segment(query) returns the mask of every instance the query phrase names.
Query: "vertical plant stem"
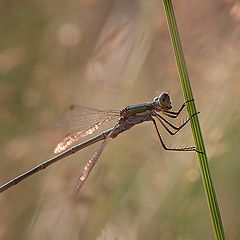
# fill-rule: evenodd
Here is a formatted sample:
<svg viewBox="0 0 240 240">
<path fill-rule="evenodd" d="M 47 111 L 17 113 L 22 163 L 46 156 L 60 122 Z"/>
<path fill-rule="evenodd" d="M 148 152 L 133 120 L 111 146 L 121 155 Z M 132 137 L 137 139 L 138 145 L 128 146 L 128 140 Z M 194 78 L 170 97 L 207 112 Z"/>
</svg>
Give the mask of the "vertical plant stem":
<svg viewBox="0 0 240 240">
<path fill-rule="evenodd" d="M 207 156 L 200 127 L 198 116 L 196 115 L 191 121 L 191 126 L 195 143 L 197 149 L 204 153 L 198 153 L 199 164 L 200 166 L 201 175 L 210 212 L 214 230 L 216 240 L 225 240 L 224 230 L 222 222 L 218 204 L 216 195 L 210 173 Z M 163 0 L 163 3 L 168 25 L 175 56 L 182 87 L 186 101 L 189 100 L 194 99 L 190 83 L 186 66 L 183 52 L 177 27 L 176 21 L 172 4 L 171 0 Z M 196 107 L 194 101 L 191 101 L 187 107 L 188 112 L 190 116 L 194 113 L 196 113 Z"/>
</svg>

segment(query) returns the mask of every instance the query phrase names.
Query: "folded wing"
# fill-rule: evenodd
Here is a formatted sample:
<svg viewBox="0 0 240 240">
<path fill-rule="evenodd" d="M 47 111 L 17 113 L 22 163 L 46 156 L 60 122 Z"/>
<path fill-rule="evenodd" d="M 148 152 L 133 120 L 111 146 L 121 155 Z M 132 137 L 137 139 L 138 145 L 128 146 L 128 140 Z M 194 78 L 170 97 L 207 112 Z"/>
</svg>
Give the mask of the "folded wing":
<svg viewBox="0 0 240 240">
<path fill-rule="evenodd" d="M 58 122 L 60 126 L 66 129 L 64 137 L 62 141 L 58 143 L 53 153 L 59 153 L 63 151 L 67 148 L 73 143 L 79 139 L 91 134 L 99 128 L 103 124 L 114 119 L 118 119 L 120 115 L 120 112 L 115 110 L 100 110 L 88 108 L 80 106 L 71 106 L 70 109 L 65 112 Z"/>
</svg>

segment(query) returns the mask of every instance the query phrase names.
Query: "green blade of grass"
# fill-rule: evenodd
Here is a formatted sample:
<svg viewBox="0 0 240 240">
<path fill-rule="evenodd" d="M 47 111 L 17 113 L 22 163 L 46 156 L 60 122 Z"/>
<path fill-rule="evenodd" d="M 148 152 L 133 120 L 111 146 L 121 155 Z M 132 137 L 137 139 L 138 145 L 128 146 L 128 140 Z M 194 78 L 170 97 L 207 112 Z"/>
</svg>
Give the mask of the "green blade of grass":
<svg viewBox="0 0 240 240">
<path fill-rule="evenodd" d="M 225 240 L 224 230 L 222 222 L 218 204 L 217 199 L 212 180 L 210 173 L 207 156 L 204 144 L 200 126 L 197 114 L 191 121 L 191 126 L 196 147 L 200 151 L 205 154 L 199 153 L 198 152 L 198 156 L 201 174 L 203 184 L 210 212 L 214 230 L 216 240 Z M 168 25 L 177 65 L 183 91 L 186 101 L 189 100 L 194 99 L 190 83 L 186 66 L 183 52 L 177 27 L 176 21 L 172 4 L 171 0 L 163 0 L 163 3 Z M 194 113 L 196 113 L 196 107 L 194 101 L 192 101 L 187 105 L 187 109 L 190 117 Z"/>
</svg>

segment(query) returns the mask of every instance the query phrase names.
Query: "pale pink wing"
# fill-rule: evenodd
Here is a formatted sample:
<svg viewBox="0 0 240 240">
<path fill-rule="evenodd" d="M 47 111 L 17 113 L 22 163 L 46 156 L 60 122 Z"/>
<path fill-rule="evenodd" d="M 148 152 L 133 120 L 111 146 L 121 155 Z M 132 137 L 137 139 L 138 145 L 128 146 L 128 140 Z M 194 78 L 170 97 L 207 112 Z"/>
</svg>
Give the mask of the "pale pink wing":
<svg viewBox="0 0 240 240">
<path fill-rule="evenodd" d="M 86 136 L 92 134 L 96 130 L 103 124 L 111 120 L 119 118 L 120 111 L 112 110 L 100 110 L 94 109 L 78 106 L 73 106 L 65 112 L 58 122 L 60 126 L 66 129 L 64 137 L 61 142 L 59 142 L 54 151 L 55 154 L 59 153 L 63 151 L 73 143 L 79 139 Z"/>
<path fill-rule="evenodd" d="M 115 125 L 115 126 L 111 132 L 110 132 L 106 138 L 100 145 L 88 161 L 86 165 L 84 167 L 82 172 L 75 185 L 72 195 L 72 199 L 75 200 L 76 200 L 79 192 L 86 181 L 89 175 L 96 163 L 104 149 L 106 145 L 111 138 L 111 136 L 117 127 L 119 125 Z"/>
</svg>

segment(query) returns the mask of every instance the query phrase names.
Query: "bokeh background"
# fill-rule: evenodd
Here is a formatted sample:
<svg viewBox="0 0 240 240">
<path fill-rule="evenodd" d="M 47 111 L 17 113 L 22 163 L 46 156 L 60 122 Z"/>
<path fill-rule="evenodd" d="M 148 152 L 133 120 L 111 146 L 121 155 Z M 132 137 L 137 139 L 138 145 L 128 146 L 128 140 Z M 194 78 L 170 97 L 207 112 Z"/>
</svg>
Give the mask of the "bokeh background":
<svg viewBox="0 0 240 240">
<path fill-rule="evenodd" d="M 0 183 L 7 181 L 39 163 L 53 156 L 53 149 L 62 138 L 62 130 L 56 127 L 56 120 L 72 103 L 102 109 L 120 109 L 128 105 L 150 101 L 162 91 L 170 91 L 175 110 L 184 102 L 161 1 L 128 0 L 87 0 L 51 1 L 29 0 L 22 1 L 12 0 L 0 0 L 0 7 L 0 172 Z M 212 226 L 200 176 L 196 154 L 164 152 L 160 145 L 152 123 L 144 123 L 119 136 L 108 144 L 82 191 L 76 205 L 70 206 L 69 200 L 75 183 L 85 163 L 97 147 L 97 144 L 59 162 L 1 194 L 0 199 L 0 239 L 95 239 L 99 240 L 117 239 L 121 240 L 150 239 L 213 239 Z M 230 0 L 196 1 L 173 1 L 187 64 L 197 107 L 209 158 L 211 171 L 218 198 L 226 234 L 228 239 L 240 239 L 240 196 L 239 189 L 240 173 L 239 153 L 240 131 L 240 5 L 239 1 Z M 193 144 L 191 130 L 189 126 L 174 138 L 164 133 L 164 138 L 168 145 L 180 146 Z M 186 111 L 174 124 L 178 124 L 187 117 Z"/>
</svg>

